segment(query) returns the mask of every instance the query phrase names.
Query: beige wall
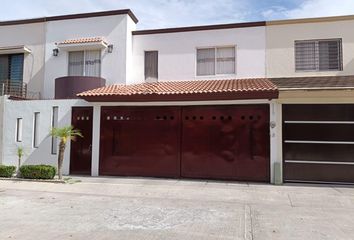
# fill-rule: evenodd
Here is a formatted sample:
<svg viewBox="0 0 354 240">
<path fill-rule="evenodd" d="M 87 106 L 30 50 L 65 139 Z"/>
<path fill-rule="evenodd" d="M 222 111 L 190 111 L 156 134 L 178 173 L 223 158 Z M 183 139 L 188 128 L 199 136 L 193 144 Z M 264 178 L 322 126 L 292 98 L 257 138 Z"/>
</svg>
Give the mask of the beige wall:
<svg viewBox="0 0 354 240">
<path fill-rule="evenodd" d="M 32 52 L 29 54 L 25 54 L 24 62 L 24 66 L 23 81 L 28 84 L 28 91 L 33 92 L 40 92 L 43 86 L 44 72 L 44 52 L 45 50 L 44 46 L 45 42 L 45 23 L 34 23 L 32 24 L 27 24 L 4 26 L 0 26 L 0 47 L 15 46 L 20 45 L 24 45 L 29 48 Z"/>
<path fill-rule="evenodd" d="M 316 103 L 320 104 L 341 103 L 354 103 L 354 89 L 350 89 L 342 90 L 333 89 L 331 90 L 298 90 L 280 91 L 279 97 L 276 101 L 277 103 L 288 104 L 293 104 L 291 103 L 297 104 Z"/>
<path fill-rule="evenodd" d="M 321 76 L 350 75 L 354 75 L 354 34 L 353 30 L 354 26 L 354 20 L 347 20 L 345 21 L 338 21 L 310 23 L 297 23 L 274 25 L 270 22 L 266 28 L 266 43 L 267 47 L 266 56 L 266 65 L 267 77 L 290 77 L 313 76 Z M 310 72 L 295 72 L 294 41 L 298 40 L 323 39 L 327 39 L 330 38 L 342 38 L 343 46 L 343 71 L 332 71 Z"/>
</svg>

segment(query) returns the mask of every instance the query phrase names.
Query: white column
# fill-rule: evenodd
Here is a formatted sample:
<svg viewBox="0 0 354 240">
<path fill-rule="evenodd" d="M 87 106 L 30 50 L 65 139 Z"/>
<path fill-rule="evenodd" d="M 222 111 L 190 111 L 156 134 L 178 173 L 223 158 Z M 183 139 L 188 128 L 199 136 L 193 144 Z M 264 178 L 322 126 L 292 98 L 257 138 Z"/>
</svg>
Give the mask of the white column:
<svg viewBox="0 0 354 240">
<path fill-rule="evenodd" d="M 93 123 L 92 142 L 92 157 L 91 176 L 98 176 L 99 174 L 99 155 L 100 135 L 100 124 L 101 110 L 101 106 L 97 105 L 94 105 L 93 114 Z"/>
<path fill-rule="evenodd" d="M 270 169 L 271 183 L 276 184 L 282 184 L 282 147 L 282 105 L 278 103 L 273 99 L 270 104 Z"/>
</svg>

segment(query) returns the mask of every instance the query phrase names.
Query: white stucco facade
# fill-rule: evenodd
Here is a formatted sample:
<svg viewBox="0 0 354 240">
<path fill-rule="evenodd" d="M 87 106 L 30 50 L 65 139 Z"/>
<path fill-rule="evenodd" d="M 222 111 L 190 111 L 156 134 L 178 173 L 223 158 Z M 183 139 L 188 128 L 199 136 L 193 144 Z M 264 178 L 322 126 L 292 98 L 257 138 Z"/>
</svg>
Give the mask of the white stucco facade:
<svg viewBox="0 0 354 240">
<path fill-rule="evenodd" d="M 1 132 L 0 143 L 0 164 L 17 166 L 18 159 L 16 153 L 16 149 L 20 146 L 24 148 L 25 155 L 21 163 L 26 165 L 39 164 L 45 164 L 57 166 L 57 154 L 52 154 L 52 138 L 49 134 L 52 125 L 53 107 L 58 107 L 58 126 L 61 127 L 71 125 L 71 109 L 75 106 L 86 106 L 90 104 L 82 100 L 40 100 L 18 101 L 9 100 L 6 96 L 0 98 L 0 109 L 2 118 L 0 120 Z M 39 129 L 37 129 L 38 133 L 38 147 L 33 147 L 34 133 L 34 113 L 39 112 Z M 68 143 L 64 158 L 63 169 L 63 174 L 69 174 L 70 154 L 70 143 Z M 17 118 L 22 118 L 22 141 L 18 143 L 16 138 Z"/>
<path fill-rule="evenodd" d="M 236 28 L 225 29 L 169 33 L 133 35 L 133 70 L 132 77 L 127 83 L 132 83 L 143 82 L 145 78 L 144 73 L 144 51 L 158 51 L 158 81 L 192 80 L 203 79 L 238 78 L 244 78 L 265 77 L 265 27 L 258 27 Z M 226 46 L 235 46 L 236 50 L 236 73 L 231 75 L 200 76 L 196 76 L 196 56 L 197 48 L 214 47 L 223 47 Z"/>
<path fill-rule="evenodd" d="M 25 53 L 24 56 L 23 82 L 28 84 L 28 91 L 38 93 L 42 90 L 44 82 L 44 58 L 45 30 L 45 23 L 32 23 L 30 24 L 22 24 L 16 25 L 0 26 L 0 48 L 4 48 L 18 46 L 24 46 L 30 50 L 30 53 Z"/>
<path fill-rule="evenodd" d="M 94 37 L 101 37 L 105 39 L 108 44 L 113 44 L 114 49 L 112 53 L 108 53 L 107 49 L 101 50 L 101 77 L 105 78 L 107 85 L 118 83 L 125 84 L 127 77 L 127 61 L 130 57 L 131 41 L 131 31 L 135 29 L 135 24 L 132 24 L 132 20 L 126 15 L 115 15 L 113 16 L 95 17 L 91 18 L 75 19 L 52 21 L 47 22 L 46 28 L 45 61 L 45 73 L 43 93 L 44 98 L 49 99 L 54 98 L 54 87 L 56 78 L 68 75 L 68 51 L 64 50 L 60 50 L 58 56 L 53 56 L 53 49 L 57 48 L 56 44 L 69 39 L 74 39 Z"/>
</svg>

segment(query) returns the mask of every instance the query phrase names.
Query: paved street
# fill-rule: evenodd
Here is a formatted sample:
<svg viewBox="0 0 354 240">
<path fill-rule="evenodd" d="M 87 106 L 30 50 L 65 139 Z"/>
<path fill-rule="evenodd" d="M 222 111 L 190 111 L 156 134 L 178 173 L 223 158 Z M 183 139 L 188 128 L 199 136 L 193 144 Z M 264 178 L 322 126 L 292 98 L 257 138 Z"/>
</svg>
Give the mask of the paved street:
<svg viewBox="0 0 354 240">
<path fill-rule="evenodd" d="M 23 240 L 42 239 L 145 239 L 194 239 L 245 239 L 249 240 L 274 239 L 309 239 L 313 240 L 354 239 L 354 188 L 349 186 L 297 185 L 276 186 L 264 184 L 255 184 L 224 182 L 152 179 L 116 178 L 74 178 L 82 181 L 74 184 L 62 184 L 0 181 L 0 239 L 19 239 Z"/>
</svg>

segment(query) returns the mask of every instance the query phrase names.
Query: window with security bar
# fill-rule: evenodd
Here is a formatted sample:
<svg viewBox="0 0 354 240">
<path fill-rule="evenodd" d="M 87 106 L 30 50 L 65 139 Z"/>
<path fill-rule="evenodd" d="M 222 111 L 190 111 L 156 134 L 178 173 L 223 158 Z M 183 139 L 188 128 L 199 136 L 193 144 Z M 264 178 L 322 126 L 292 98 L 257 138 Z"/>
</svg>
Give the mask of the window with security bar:
<svg viewBox="0 0 354 240">
<path fill-rule="evenodd" d="M 295 67 L 296 71 L 339 71 L 343 70 L 342 57 L 342 39 L 326 39 L 324 40 L 307 40 L 295 41 Z"/>
</svg>

